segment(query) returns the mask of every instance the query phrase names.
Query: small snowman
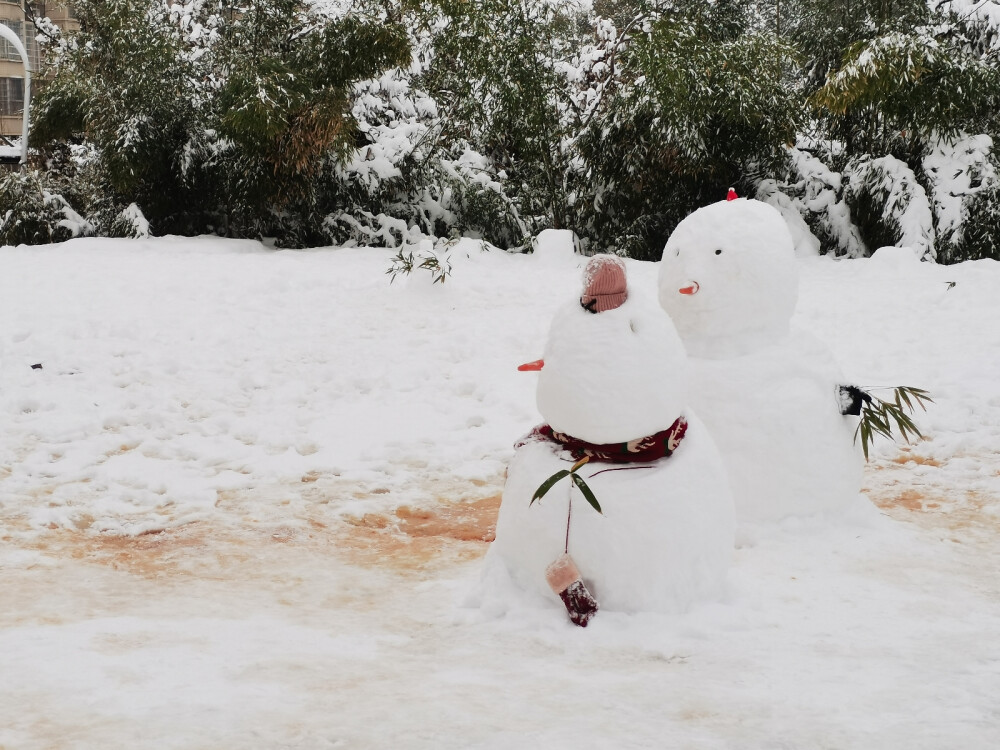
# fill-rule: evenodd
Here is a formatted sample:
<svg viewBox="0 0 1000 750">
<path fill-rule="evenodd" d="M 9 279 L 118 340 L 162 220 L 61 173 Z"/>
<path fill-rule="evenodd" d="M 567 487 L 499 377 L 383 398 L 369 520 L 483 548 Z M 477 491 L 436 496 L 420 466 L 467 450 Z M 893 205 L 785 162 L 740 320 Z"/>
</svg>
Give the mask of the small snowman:
<svg viewBox="0 0 1000 750">
<path fill-rule="evenodd" d="M 519 589 L 562 598 L 574 623 L 584 626 L 596 610 L 680 612 L 697 600 L 720 596 L 732 552 L 735 521 L 733 503 L 722 461 L 705 427 L 687 405 L 687 359 L 675 328 L 654 302 L 627 288 L 624 262 L 612 256 L 596 256 L 586 265 L 584 294 L 559 311 L 552 322 L 543 359 L 523 367 L 540 370 L 536 404 L 546 422 L 517 444 L 509 469 L 493 543 L 487 557 L 487 566 L 502 566 Z"/>
<path fill-rule="evenodd" d="M 705 421 L 725 460 L 733 490 L 738 522 L 774 521 L 788 516 L 841 511 L 858 501 L 864 460 L 854 438 L 860 401 L 866 394 L 848 385 L 826 344 L 790 324 L 798 297 L 798 278 L 792 238 L 779 211 L 762 202 L 738 198 L 731 189 L 729 199 L 698 209 L 680 223 L 667 241 L 659 271 L 659 301 L 673 320 L 689 354 L 692 377 L 691 403 Z"/>
</svg>

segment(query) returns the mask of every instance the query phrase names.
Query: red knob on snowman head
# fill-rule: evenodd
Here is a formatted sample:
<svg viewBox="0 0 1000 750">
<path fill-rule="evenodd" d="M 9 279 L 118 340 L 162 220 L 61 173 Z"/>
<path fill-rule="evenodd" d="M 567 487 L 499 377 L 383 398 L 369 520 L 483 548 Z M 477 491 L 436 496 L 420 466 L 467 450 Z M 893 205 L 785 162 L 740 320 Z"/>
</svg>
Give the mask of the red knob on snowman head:
<svg viewBox="0 0 1000 750">
<path fill-rule="evenodd" d="M 730 187 L 727 196 L 726 200 L 730 201 L 737 200 L 738 196 L 734 188 Z"/>
</svg>

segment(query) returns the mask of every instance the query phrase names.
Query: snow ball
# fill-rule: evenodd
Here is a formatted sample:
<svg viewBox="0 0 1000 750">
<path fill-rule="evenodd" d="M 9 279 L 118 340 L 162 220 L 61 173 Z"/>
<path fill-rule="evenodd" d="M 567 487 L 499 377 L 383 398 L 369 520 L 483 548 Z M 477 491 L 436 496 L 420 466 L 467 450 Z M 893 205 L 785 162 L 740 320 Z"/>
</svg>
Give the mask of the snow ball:
<svg viewBox="0 0 1000 750">
<path fill-rule="evenodd" d="M 659 301 L 673 320 L 690 354 L 705 357 L 726 356 L 752 345 L 756 347 L 787 335 L 797 300 L 798 278 L 793 241 L 781 212 L 757 200 L 738 199 L 716 203 L 697 210 L 680 223 L 667 241 L 659 271 Z"/>
<path fill-rule="evenodd" d="M 575 234 L 569 230 L 546 229 L 539 233 L 532 241 L 533 253 L 536 258 L 546 261 L 558 261 L 572 258 L 575 252 Z"/>
<path fill-rule="evenodd" d="M 597 444 L 624 442 L 665 430 L 683 411 L 686 400 L 686 358 L 681 341 L 673 325 L 654 302 L 633 287 L 622 305 L 595 314 L 585 309 L 576 298 L 556 313 L 551 326 L 543 357 L 544 365 L 539 375 L 537 402 L 540 413 L 555 430 Z"/>
</svg>

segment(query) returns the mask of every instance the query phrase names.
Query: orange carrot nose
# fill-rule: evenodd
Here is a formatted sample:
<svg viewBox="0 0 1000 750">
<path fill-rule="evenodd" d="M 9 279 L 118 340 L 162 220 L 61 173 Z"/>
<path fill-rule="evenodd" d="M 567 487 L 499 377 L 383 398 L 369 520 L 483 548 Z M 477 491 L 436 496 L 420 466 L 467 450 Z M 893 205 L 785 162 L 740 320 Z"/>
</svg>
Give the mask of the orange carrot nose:
<svg viewBox="0 0 1000 750">
<path fill-rule="evenodd" d="M 698 292 L 700 288 L 699 282 L 691 282 L 691 284 L 687 286 L 683 287 L 679 289 L 679 293 L 687 295 L 692 295 Z"/>
<path fill-rule="evenodd" d="M 540 371 L 542 368 L 543 370 L 544 362 L 543 358 L 535 361 L 523 364 L 517 367 L 518 371 Z"/>
</svg>

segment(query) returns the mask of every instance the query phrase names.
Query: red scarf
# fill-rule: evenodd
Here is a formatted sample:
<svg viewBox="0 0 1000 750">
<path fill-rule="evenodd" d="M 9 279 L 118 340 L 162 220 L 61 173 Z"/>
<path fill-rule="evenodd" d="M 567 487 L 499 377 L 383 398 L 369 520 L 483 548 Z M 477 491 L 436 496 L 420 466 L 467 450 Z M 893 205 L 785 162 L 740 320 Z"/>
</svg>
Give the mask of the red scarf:
<svg viewBox="0 0 1000 750">
<path fill-rule="evenodd" d="M 556 432 L 549 424 L 542 424 L 516 443 L 514 447 L 518 448 L 531 442 L 538 441 L 555 442 L 566 450 L 577 460 L 589 455 L 592 461 L 616 463 L 651 462 L 670 456 L 677 448 L 685 434 L 688 424 L 683 416 L 675 420 L 669 428 L 651 435 L 624 443 L 606 444 L 592 444 L 562 433 Z"/>
</svg>

